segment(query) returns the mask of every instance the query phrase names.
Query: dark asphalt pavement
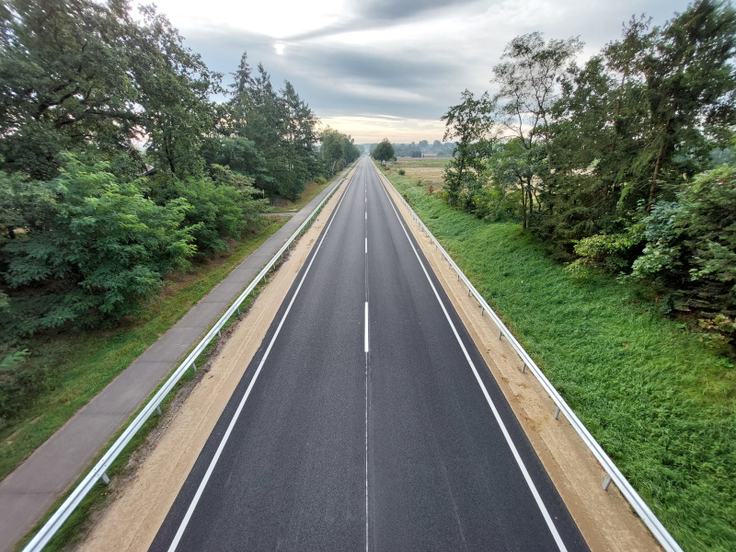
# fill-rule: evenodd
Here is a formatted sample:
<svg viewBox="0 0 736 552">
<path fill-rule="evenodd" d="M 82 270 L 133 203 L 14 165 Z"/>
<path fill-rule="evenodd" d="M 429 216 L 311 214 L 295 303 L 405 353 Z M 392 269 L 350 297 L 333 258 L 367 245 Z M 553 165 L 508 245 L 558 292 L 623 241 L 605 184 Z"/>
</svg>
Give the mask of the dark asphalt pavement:
<svg viewBox="0 0 736 552">
<path fill-rule="evenodd" d="M 320 550 L 324 551 L 461 550 L 588 550 L 583 540 L 482 359 L 421 253 L 401 223 L 370 161 L 362 160 L 323 233 L 199 458 L 150 550 Z"/>
</svg>

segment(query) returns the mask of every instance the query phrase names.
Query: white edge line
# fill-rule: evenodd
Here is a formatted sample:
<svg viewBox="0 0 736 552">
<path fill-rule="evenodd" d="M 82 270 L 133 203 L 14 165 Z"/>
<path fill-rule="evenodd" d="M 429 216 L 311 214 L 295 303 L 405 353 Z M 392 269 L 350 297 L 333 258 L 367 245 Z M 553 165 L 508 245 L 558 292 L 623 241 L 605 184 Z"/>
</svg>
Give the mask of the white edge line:
<svg viewBox="0 0 736 552">
<path fill-rule="evenodd" d="M 492 411 L 512 453 L 537 504 L 560 551 L 566 552 L 567 548 L 562 540 L 540 495 L 527 469 L 512 440 L 510 435 L 493 402 L 472 360 L 433 283 L 416 249 L 410 239 L 404 224 L 395 207 L 384 185 L 382 187 L 393 209 L 423 271 L 461 348 Z"/>
<path fill-rule="evenodd" d="M 329 224 L 325 230 L 312 258 L 288 306 L 250 383 L 232 419 L 204 476 L 167 552 L 172 552 L 176 550 L 208 482 L 224 449 L 244 406 L 277 338 L 306 278 L 326 236 L 335 218 L 333 215 Z M 333 213 L 336 214 L 348 192 L 349 183 Z"/>
</svg>

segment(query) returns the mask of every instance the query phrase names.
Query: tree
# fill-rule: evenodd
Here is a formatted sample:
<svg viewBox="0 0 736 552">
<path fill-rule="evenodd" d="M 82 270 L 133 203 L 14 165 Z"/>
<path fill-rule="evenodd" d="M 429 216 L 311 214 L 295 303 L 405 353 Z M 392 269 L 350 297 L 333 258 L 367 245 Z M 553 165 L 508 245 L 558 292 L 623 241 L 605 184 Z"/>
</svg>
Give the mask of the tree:
<svg viewBox="0 0 736 552">
<path fill-rule="evenodd" d="M 37 195 L 38 202 L 28 202 L 17 215 L 24 221 L 20 224 L 26 231 L 23 239 L 10 240 L 2 249 L 2 258 L 7 267 L 2 284 L 9 299 L 12 314 L 4 324 L 3 333 L 28 334 L 41 329 L 58 327 L 71 322 L 79 325 L 113 321 L 135 310 L 140 300 L 150 296 L 160 285 L 162 276 L 173 268 L 185 266 L 194 250 L 191 228 L 181 226 L 189 206 L 185 200 L 175 199 L 160 206 L 144 196 L 136 182 L 118 182 L 103 163 L 88 167 L 72 157 L 57 179 L 47 183 L 35 183 L 39 188 L 47 187 L 47 193 Z M 42 221 L 34 221 L 39 210 L 46 212 Z"/>
<path fill-rule="evenodd" d="M 703 167 L 703 160 L 707 158 L 714 144 L 706 137 L 729 136 L 729 127 L 736 123 L 736 76 L 731 65 L 736 51 L 736 13 L 730 4 L 715 0 L 698 0 L 669 23 L 658 35 L 651 49 L 642 61 L 643 71 L 647 76 L 646 94 L 650 119 L 650 134 L 647 146 L 636 161 L 639 168 L 649 167 L 652 172 L 646 206 L 647 211 L 651 210 L 662 173 L 670 169 L 675 173 L 692 175 Z"/>
<path fill-rule="evenodd" d="M 372 150 L 371 155 L 375 160 L 380 161 L 383 166 L 387 160 L 396 160 L 394 149 L 392 145 L 388 139 L 385 138 Z"/>
<path fill-rule="evenodd" d="M 129 109 L 128 103 L 137 99 L 134 81 L 124 68 L 128 66 L 126 50 L 122 45 L 127 41 L 130 27 L 126 3 L 110 2 L 105 5 L 89 0 L 8 0 L 0 12 L 0 140 L 0 152 L 5 158 L 5 166 L 12 171 L 21 170 L 36 178 L 50 178 L 58 174 L 60 152 L 83 144 L 106 152 L 125 150 L 134 136 L 139 117 Z"/>
<path fill-rule="evenodd" d="M 489 135 L 492 125 L 492 114 L 494 107 L 494 103 L 489 97 L 487 91 L 476 100 L 473 93 L 466 89 L 462 94 L 462 103 L 451 107 L 440 119 L 445 121 L 446 129 L 443 137 L 443 141 L 450 139 L 459 138 L 453 153 L 453 158 L 445 172 L 445 188 L 448 204 L 456 205 L 461 192 L 464 188 L 473 187 L 480 177 L 484 169 L 484 160 L 489 151 L 490 140 Z"/>
<path fill-rule="evenodd" d="M 522 146 L 530 150 L 539 138 L 549 150 L 550 135 L 549 130 L 550 120 L 549 113 L 559 94 L 559 78 L 564 68 L 584 46 L 578 38 L 570 38 L 566 40 L 551 40 L 546 44 L 541 33 L 535 32 L 517 37 L 507 45 L 502 56 L 504 61 L 493 68 L 494 77 L 491 81 L 500 87 L 493 101 L 499 106 L 499 123 L 518 137 Z"/>
</svg>

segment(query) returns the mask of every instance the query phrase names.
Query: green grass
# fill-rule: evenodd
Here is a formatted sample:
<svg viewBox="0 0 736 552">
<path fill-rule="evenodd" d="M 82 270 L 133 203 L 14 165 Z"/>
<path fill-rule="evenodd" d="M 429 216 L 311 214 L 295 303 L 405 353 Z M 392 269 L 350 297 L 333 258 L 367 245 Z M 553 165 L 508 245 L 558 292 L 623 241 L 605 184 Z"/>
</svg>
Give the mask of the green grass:
<svg viewBox="0 0 736 552">
<path fill-rule="evenodd" d="M 280 227 L 287 219 L 280 217 L 271 220 L 269 226 L 259 232 L 232 244 L 227 256 L 197 265 L 185 274 L 175 274 L 166 284 L 161 294 L 146 307 L 136 319 L 112 330 L 66 332 L 62 334 L 35 339 L 31 349 L 40 352 L 29 360 L 47 368 L 52 372 L 49 387 L 26 409 L 15 418 L 7 421 L 0 433 L 0 480 L 7 475 L 126 367 L 175 323 L 197 302 Z"/>
<path fill-rule="evenodd" d="M 284 205 L 279 205 L 273 208 L 272 212 L 276 213 L 295 212 L 299 211 L 306 205 L 332 182 L 334 181 L 334 177 L 328 181 L 324 183 L 313 182 L 307 185 L 298 200 L 294 201 L 283 201 Z"/>
<path fill-rule="evenodd" d="M 514 224 L 490 224 L 448 206 L 411 180 L 390 171 L 389 177 L 534 359 L 681 546 L 688 551 L 736 551 L 736 372 L 730 360 L 709 349 L 697 334 L 689 333 L 683 325 L 659 315 L 658 310 L 638 303 L 635 291 L 604 275 L 576 281 L 545 255 L 542 245 Z"/>
</svg>

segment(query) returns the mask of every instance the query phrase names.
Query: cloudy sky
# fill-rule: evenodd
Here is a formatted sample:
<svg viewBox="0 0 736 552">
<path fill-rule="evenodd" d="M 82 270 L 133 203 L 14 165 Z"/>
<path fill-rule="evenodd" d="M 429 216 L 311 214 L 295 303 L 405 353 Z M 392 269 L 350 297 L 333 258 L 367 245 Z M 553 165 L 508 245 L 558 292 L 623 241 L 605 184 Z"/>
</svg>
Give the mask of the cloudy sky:
<svg viewBox="0 0 736 552">
<path fill-rule="evenodd" d="M 579 36 L 587 45 L 581 57 L 589 57 L 610 41 L 620 37 L 622 23 L 635 14 L 647 13 L 658 26 L 685 10 L 690 0 L 346 0 L 340 1 L 268 0 L 154 0 L 160 12 L 166 14 L 191 49 L 200 53 L 210 69 L 223 73 L 228 84 L 244 50 L 254 68 L 260 60 L 278 87 L 287 78 L 324 123 L 352 135 L 357 143 L 376 142 L 387 136 L 393 143 L 441 139 L 444 128 L 439 119 L 449 106 L 457 104 L 465 87 L 478 94 L 491 89 L 492 66 L 498 63 L 505 45 L 516 36 L 541 30 L 547 39 Z"/>
</svg>

